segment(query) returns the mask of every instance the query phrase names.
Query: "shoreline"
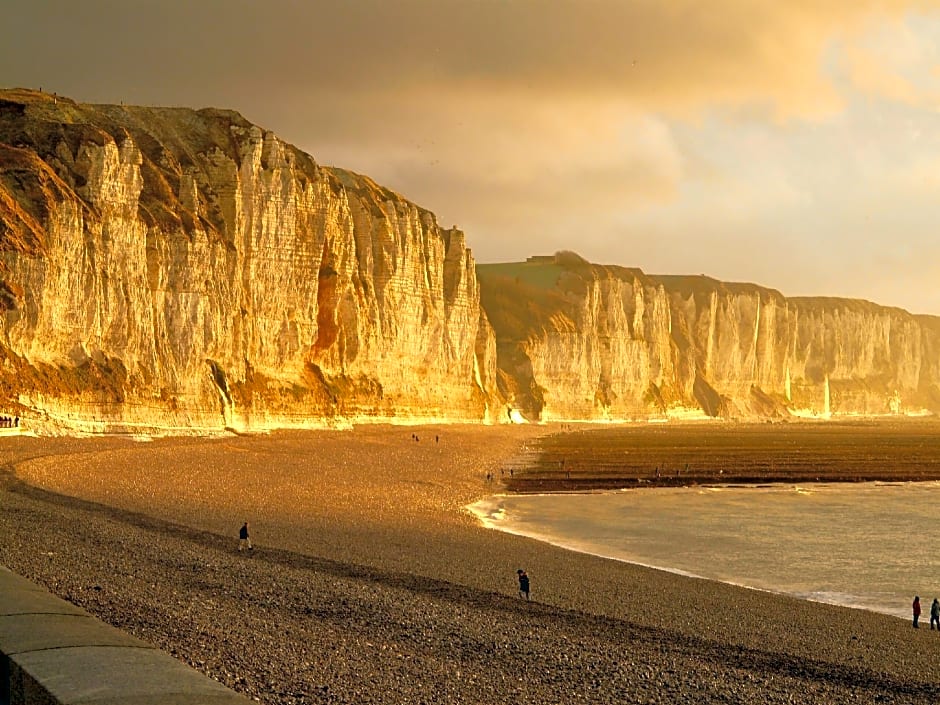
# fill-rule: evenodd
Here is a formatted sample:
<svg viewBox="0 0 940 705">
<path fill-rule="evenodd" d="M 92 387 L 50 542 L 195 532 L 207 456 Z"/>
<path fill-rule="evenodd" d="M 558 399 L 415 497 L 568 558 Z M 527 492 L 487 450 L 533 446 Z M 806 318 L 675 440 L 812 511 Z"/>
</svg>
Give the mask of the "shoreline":
<svg viewBox="0 0 940 705">
<path fill-rule="evenodd" d="M 619 553 L 607 543 L 598 543 L 582 539 L 581 535 L 553 531 L 550 523 L 544 526 L 518 525 L 503 505 L 515 498 L 525 498 L 569 496 L 616 496 L 622 493 L 662 490 L 705 489 L 754 491 L 773 490 L 813 489 L 814 484 L 821 489 L 836 489 L 847 484 L 855 486 L 861 484 L 879 487 L 899 487 L 910 484 L 929 484 L 940 488 L 940 481 L 934 480 L 913 483 L 893 480 L 885 483 L 878 481 L 859 483 L 828 482 L 784 483 L 690 485 L 686 486 L 628 488 L 616 490 L 595 490 L 533 494 L 504 492 L 493 494 L 470 505 L 466 509 L 475 516 L 484 528 L 534 540 L 568 551 L 694 579 L 710 581 L 742 589 L 751 590 L 822 604 L 837 606 L 900 619 L 906 623 L 910 621 L 906 609 L 898 607 L 906 604 L 907 595 L 898 595 L 895 602 L 874 601 L 871 593 L 850 593 L 837 590 L 806 592 L 785 587 L 749 584 L 745 578 L 735 579 L 716 577 L 692 568 L 685 568 L 670 564 L 667 556 L 651 559 L 644 559 Z M 823 594 L 841 595 L 844 599 L 819 597 Z M 523 513 L 531 512 L 534 505 L 525 503 Z"/>
<path fill-rule="evenodd" d="M 145 444 L 113 439 L 11 439 L 0 447 L 0 461 L 17 475 L 0 483 L 0 562 L 113 624 L 155 644 L 233 688 L 272 705 L 314 702 L 558 702 L 587 697 L 596 701 L 685 703 L 788 702 L 796 692 L 804 702 L 871 702 L 885 696 L 898 703 L 933 703 L 939 698 L 940 647 L 927 630 L 916 633 L 898 619 L 683 576 L 583 554 L 482 527 L 463 507 L 492 493 L 497 484 L 484 478 L 524 456 L 547 428 L 437 428 L 440 443 L 427 442 L 436 431 L 427 427 L 372 427 L 349 431 L 291 432 L 260 438 L 158 440 Z M 238 554 L 234 534 L 245 518 L 251 519 L 255 551 Z M 532 575 L 534 603 L 517 597 L 514 570 L 520 566 Z"/>
</svg>

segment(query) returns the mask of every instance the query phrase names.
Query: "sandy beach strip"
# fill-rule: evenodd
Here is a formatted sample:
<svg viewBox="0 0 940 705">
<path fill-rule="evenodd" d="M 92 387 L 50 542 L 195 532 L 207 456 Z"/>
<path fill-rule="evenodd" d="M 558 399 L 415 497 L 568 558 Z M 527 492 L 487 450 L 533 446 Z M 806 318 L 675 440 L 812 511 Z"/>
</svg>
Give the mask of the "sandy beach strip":
<svg viewBox="0 0 940 705">
<path fill-rule="evenodd" d="M 233 688 L 267 703 L 538 702 L 722 703 L 851 702 L 936 703 L 940 698 L 940 635 L 895 618 L 723 585 L 567 551 L 532 540 L 485 529 L 463 507 L 500 489 L 500 470 L 554 428 L 455 426 L 426 427 L 366 426 L 351 430 L 278 433 L 255 437 L 164 439 L 142 444 L 122 439 L 8 438 L 0 447 L 5 473 L 0 490 L 0 562 L 124 629 L 155 644 Z M 534 602 L 524 603 L 516 593 L 515 570 L 520 566 L 531 574 Z M 239 553 L 235 534 L 243 521 L 250 520 L 255 551 Z"/>
</svg>

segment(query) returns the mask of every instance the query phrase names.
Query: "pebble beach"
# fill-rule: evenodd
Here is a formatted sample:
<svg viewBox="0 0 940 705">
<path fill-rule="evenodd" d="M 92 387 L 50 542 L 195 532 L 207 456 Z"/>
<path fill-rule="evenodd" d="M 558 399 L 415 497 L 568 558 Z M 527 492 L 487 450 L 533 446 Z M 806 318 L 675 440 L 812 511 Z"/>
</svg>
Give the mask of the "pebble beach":
<svg viewBox="0 0 940 705">
<path fill-rule="evenodd" d="M 255 700 L 266 703 L 933 703 L 940 701 L 940 634 L 896 618 L 711 582 L 586 555 L 483 528 L 464 507 L 505 488 L 503 470 L 553 427 L 377 426 L 330 431 L 281 432 L 270 435 L 164 439 L 142 442 L 119 438 L 3 438 L 0 447 L 0 563 Z M 516 569 L 525 567 L 532 581 L 532 602 L 518 598 Z M 249 520 L 254 550 L 238 552 L 237 529 Z"/>
</svg>

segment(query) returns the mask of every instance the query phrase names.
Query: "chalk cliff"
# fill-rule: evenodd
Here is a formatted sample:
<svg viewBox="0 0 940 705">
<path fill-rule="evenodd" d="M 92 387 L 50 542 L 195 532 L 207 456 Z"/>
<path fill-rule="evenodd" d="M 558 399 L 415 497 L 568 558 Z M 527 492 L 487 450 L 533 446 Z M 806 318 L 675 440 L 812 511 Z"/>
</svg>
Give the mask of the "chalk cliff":
<svg viewBox="0 0 940 705">
<path fill-rule="evenodd" d="M 940 320 L 853 300 L 790 298 L 757 285 L 723 283 L 704 277 L 650 276 L 636 269 L 591 264 L 572 254 L 533 258 L 524 263 L 476 266 L 461 230 L 441 228 L 433 214 L 361 175 L 324 165 L 232 111 L 81 105 L 68 99 L 22 90 L 0 91 L 0 414 L 22 414 L 34 427 L 100 430 L 262 429 L 371 420 L 427 421 L 590 420 L 686 416 L 753 417 L 940 412 Z"/>
<path fill-rule="evenodd" d="M 548 257 L 533 257 L 523 263 L 478 265 L 483 304 L 494 327 L 498 344 L 498 373 L 503 392 L 522 416 L 547 420 L 709 416 L 743 418 L 799 416 L 825 417 L 834 414 L 878 415 L 940 411 L 940 317 L 920 316 L 858 300 L 826 298 L 786 298 L 777 291 L 750 284 L 723 283 L 706 277 L 650 276 L 639 270 L 590 264 L 571 252 Z"/>
<path fill-rule="evenodd" d="M 495 351 L 491 329 L 481 309 L 473 259 L 461 230 L 440 228 L 433 214 L 363 176 L 317 164 L 312 158 L 232 111 L 85 105 L 45 94 L 0 90 L 0 407 L 44 423 L 103 430 L 140 427 L 260 429 L 363 418 L 407 420 L 487 420 L 504 409 L 495 396 Z"/>
</svg>

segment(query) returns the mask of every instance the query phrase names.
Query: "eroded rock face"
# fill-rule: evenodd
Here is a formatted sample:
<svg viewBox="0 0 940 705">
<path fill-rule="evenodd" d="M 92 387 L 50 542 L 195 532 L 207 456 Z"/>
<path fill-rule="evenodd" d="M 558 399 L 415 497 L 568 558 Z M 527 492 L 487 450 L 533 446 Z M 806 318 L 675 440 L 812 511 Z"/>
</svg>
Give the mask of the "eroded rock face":
<svg viewBox="0 0 940 705">
<path fill-rule="evenodd" d="M 386 419 L 486 420 L 503 409 L 496 396 L 493 334 L 481 309 L 473 259 L 461 231 L 440 228 L 434 215 L 362 176 L 327 167 L 231 111 L 91 106 L 24 90 L 0 92 L 0 321 L 0 394 L 11 411 L 94 428 L 134 427 L 248 428 L 315 425 L 325 420 Z"/>
<path fill-rule="evenodd" d="M 652 277 L 636 269 L 592 265 L 571 254 L 532 258 L 528 263 L 476 266 L 461 231 L 439 227 L 434 215 L 363 176 L 327 167 L 231 111 L 92 106 L 29 91 L 0 91 L 0 414 L 21 413 L 36 425 L 97 430 L 261 429 L 368 420 L 613 420 L 688 415 L 751 418 L 793 415 L 882 414 L 940 410 L 940 320 L 849 299 L 787 299 L 774 290 L 695 277 Z"/>
<path fill-rule="evenodd" d="M 499 375 L 506 396 L 530 419 L 627 419 L 657 416 L 712 416 L 744 418 L 846 414 L 873 415 L 940 411 L 940 317 L 919 316 L 857 300 L 783 297 L 779 292 L 753 285 L 724 283 L 704 277 L 648 276 L 639 270 L 590 264 L 575 255 L 562 253 L 552 257 L 534 257 L 523 263 L 478 266 L 484 305 L 497 334 Z"/>
</svg>

